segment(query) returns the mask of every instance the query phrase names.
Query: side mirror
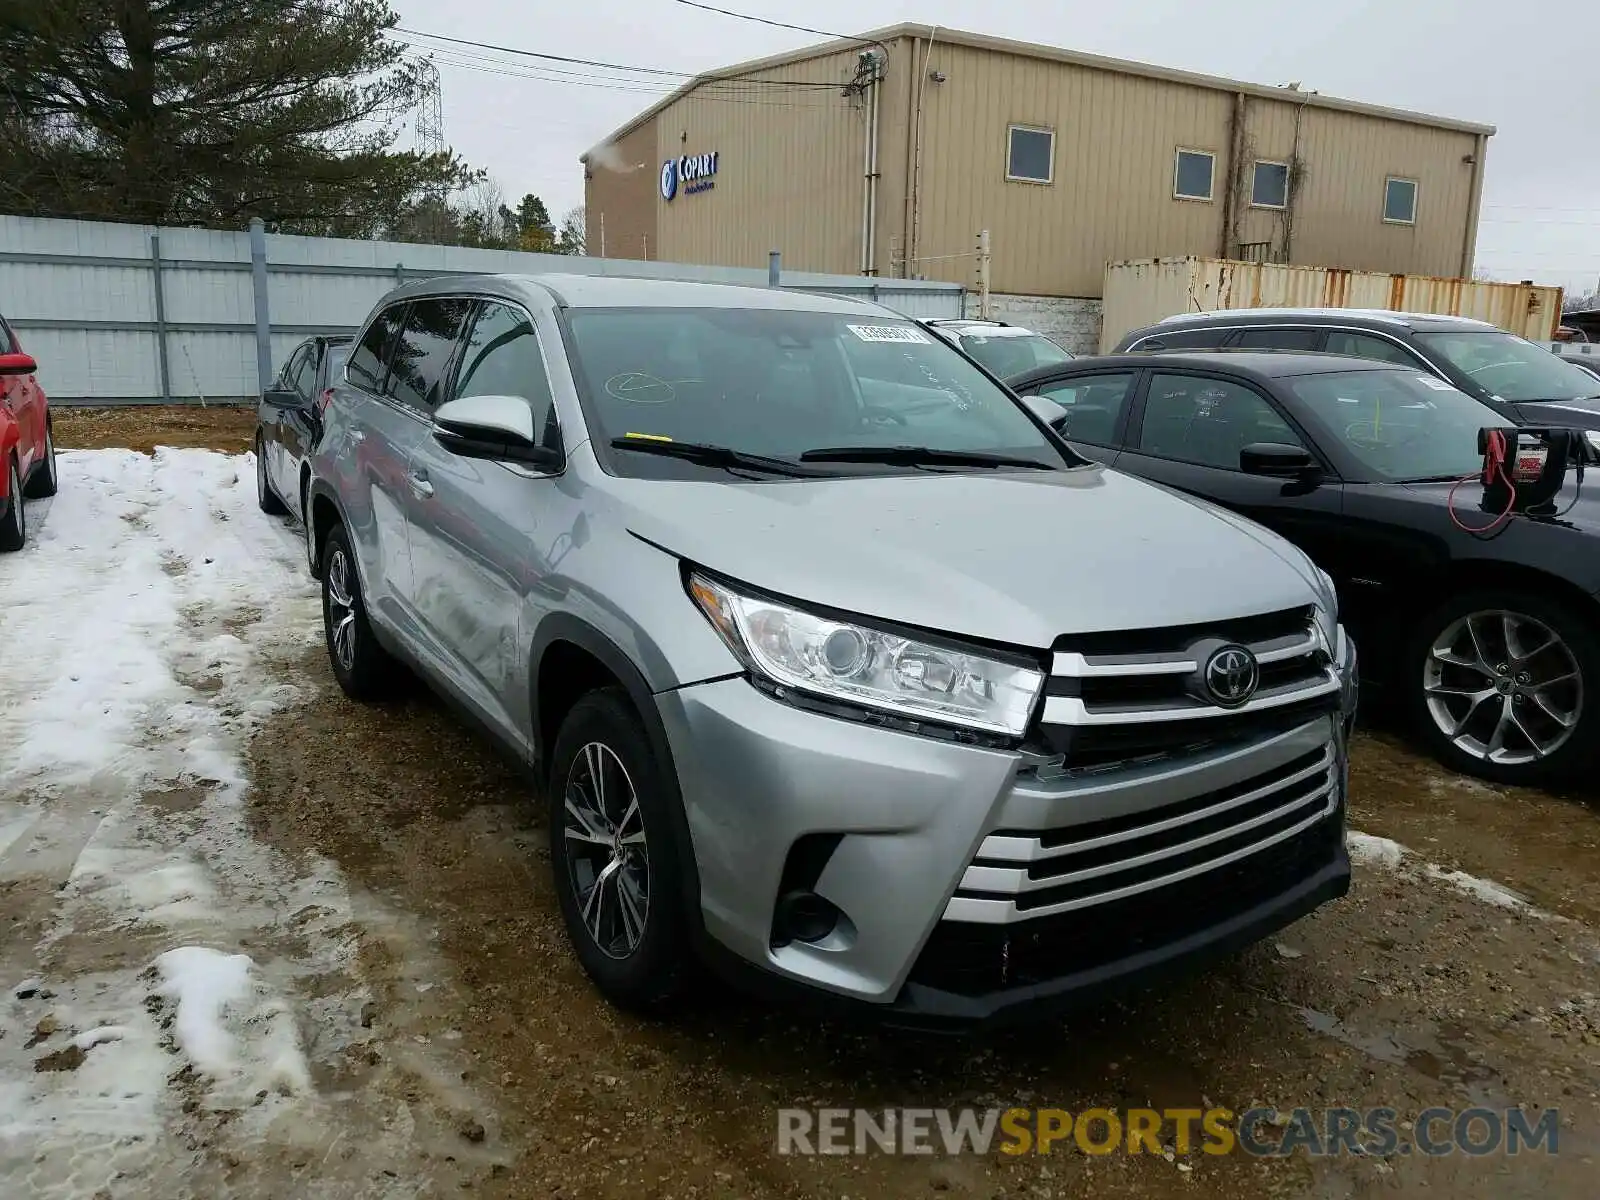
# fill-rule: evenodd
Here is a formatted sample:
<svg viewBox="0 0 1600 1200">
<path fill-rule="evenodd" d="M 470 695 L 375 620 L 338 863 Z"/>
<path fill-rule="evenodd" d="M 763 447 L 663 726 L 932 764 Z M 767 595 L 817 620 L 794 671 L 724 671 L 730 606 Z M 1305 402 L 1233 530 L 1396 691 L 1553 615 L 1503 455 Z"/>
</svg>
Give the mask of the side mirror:
<svg viewBox="0 0 1600 1200">
<path fill-rule="evenodd" d="M 10 376 L 29 375 L 35 373 L 38 368 L 37 361 L 30 355 L 20 352 L 0 355 L 0 376 Z"/>
<path fill-rule="evenodd" d="M 1046 397 L 1038 395 L 1025 395 L 1021 397 L 1023 403 L 1032 414 L 1049 426 L 1058 429 L 1061 422 L 1070 414 L 1064 406 Z"/>
<path fill-rule="evenodd" d="M 462 457 L 521 463 L 547 470 L 559 469 L 562 462 L 562 454 L 540 444 L 531 406 L 521 397 L 487 395 L 457 399 L 440 406 L 434 413 L 434 436 L 441 446 Z"/>
<path fill-rule="evenodd" d="M 1246 474 L 1282 478 L 1301 478 L 1316 471 L 1318 465 L 1310 452 L 1299 446 L 1273 443 L 1256 443 L 1243 448 L 1240 453 L 1240 470 Z"/>
<path fill-rule="evenodd" d="M 263 402 L 268 405 L 284 409 L 300 409 L 309 407 L 308 402 L 296 391 L 291 389 L 269 388 L 263 395 Z"/>
</svg>

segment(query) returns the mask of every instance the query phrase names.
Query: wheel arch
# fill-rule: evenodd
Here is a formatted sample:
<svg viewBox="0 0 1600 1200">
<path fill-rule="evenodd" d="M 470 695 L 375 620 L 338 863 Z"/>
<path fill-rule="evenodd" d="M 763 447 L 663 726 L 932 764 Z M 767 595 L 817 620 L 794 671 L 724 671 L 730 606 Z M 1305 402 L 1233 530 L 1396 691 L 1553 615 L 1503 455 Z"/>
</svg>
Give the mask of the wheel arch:
<svg viewBox="0 0 1600 1200">
<path fill-rule="evenodd" d="M 609 636 L 574 614 L 557 612 L 548 615 L 537 625 L 530 649 L 529 707 L 535 770 L 547 769 L 561 721 L 574 703 L 595 686 L 617 686 L 623 690 L 640 719 L 669 791 L 668 804 L 683 871 L 682 900 L 693 936 L 703 937 L 698 869 L 671 746 L 653 694 L 642 671 Z"/>
<path fill-rule="evenodd" d="M 1520 563 L 1489 560 L 1458 560 L 1446 565 L 1437 573 L 1429 576 L 1428 585 L 1413 592 L 1407 608 L 1407 625 L 1411 635 L 1415 635 L 1419 623 L 1452 599 L 1468 592 L 1498 590 L 1529 592 L 1574 608 L 1579 615 L 1600 616 L 1600 599 L 1558 575 Z"/>
<path fill-rule="evenodd" d="M 309 564 L 314 578 L 321 578 L 321 562 L 328 533 L 336 526 L 349 527 L 344 511 L 333 488 L 323 481 L 312 479 L 306 491 L 306 509 L 303 515 L 306 525 L 308 541 L 313 550 Z M 358 572 L 360 568 L 359 559 L 356 564 Z"/>
</svg>

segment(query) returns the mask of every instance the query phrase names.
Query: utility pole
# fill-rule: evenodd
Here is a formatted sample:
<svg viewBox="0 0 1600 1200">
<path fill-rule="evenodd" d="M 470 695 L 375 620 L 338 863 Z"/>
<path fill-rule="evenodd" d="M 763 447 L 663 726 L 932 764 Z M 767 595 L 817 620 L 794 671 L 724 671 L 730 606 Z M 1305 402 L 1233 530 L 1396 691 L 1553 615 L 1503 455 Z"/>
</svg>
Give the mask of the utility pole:
<svg viewBox="0 0 1600 1200">
<path fill-rule="evenodd" d="M 599 255 L 602 259 L 606 257 L 605 218 L 603 210 L 599 214 Z"/>
<path fill-rule="evenodd" d="M 979 298 L 979 319 L 990 320 L 992 316 L 990 292 L 990 232 L 985 229 L 978 232 L 976 257 L 977 265 L 977 287 Z"/>
</svg>

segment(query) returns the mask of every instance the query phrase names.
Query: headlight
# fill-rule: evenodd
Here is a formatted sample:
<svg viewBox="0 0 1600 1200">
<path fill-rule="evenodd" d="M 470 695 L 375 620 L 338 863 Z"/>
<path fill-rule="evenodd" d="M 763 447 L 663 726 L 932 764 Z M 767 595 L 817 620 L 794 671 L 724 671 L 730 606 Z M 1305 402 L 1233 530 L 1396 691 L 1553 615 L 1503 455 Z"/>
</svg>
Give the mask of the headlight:
<svg viewBox="0 0 1600 1200">
<path fill-rule="evenodd" d="M 937 646 L 863 626 L 822 617 L 774 601 L 743 595 L 704 575 L 692 574 L 687 585 L 691 596 L 735 654 L 750 669 L 774 683 L 822 697 L 899 715 L 1012 736 L 1023 735 L 1045 678 L 1040 670 Z"/>
<path fill-rule="evenodd" d="M 1338 614 L 1338 598 L 1336 585 L 1334 579 L 1325 571 L 1320 568 L 1316 569 L 1330 607 L 1330 617 L 1336 621 Z"/>
</svg>

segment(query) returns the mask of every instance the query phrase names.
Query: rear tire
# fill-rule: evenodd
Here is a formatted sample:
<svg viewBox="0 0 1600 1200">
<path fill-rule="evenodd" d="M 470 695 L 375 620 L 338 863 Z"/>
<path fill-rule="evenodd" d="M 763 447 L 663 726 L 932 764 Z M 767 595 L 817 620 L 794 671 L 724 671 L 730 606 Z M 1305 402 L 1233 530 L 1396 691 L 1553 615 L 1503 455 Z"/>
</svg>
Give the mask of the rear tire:
<svg viewBox="0 0 1600 1200">
<path fill-rule="evenodd" d="M 396 662 L 377 641 L 367 616 L 354 556 L 344 528 L 336 527 L 329 531 L 324 547 L 322 582 L 325 639 L 333 672 L 342 690 L 351 699 L 367 702 L 383 699 L 391 692 L 396 673 Z"/>
<path fill-rule="evenodd" d="M 1586 620 L 1564 602 L 1533 591 L 1495 589 L 1463 594 L 1438 607 L 1419 622 L 1405 657 L 1405 699 L 1412 723 L 1437 758 L 1457 771 L 1500 784 L 1538 786 L 1570 780 L 1600 759 L 1600 638 L 1593 632 L 1594 618 Z"/>
<path fill-rule="evenodd" d="M 52 427 L 47 422 L 44 456 L 32 469 L 31 474 L 23 493 L 28 499 L 46 499 L 56 495 L 58 487 L 56 456 Z"/>
<path fill-rule="evenodd" d="M 258 505 L 262 512 L 274 516 L 285 515 L 288 510 L 271 485 L 266 467 L 264 452 L 264 440 L 258 432 L 255 442 Z"/>
<path fill-rule="evenodd" d="M 4 514 L 0 519 L 0 553 L 21 550 L 26 542 L 26 519 L 23 491 L 17 461 L 14 455 L 7 462 L 9 502 Z"/>
<path fill-rule="evenodd" d="M 587 693 L 567 714 L 555 743 L 546 791 L 550 855 L 557 898 L 573 949 L 587 976 L 612 1004 L 635 1011 L 659 1013 L 682 995 L 689 976 L 690 951 L 680 899 L 682 874 L 669 806 L 676 801 L 640 718 L 621 689 L 610 688 Z"/>
</svg>

